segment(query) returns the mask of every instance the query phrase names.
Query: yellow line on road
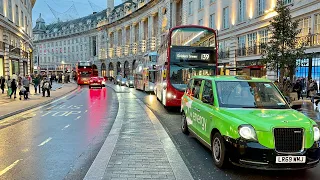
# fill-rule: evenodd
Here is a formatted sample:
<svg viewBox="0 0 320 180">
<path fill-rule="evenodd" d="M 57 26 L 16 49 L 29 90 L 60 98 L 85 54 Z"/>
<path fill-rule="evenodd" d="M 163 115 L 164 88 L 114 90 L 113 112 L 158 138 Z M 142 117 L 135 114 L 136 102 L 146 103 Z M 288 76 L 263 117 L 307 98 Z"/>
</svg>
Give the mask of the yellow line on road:
<svg viewBox="0 0 320 180">
<path fill-rule="evenodd" d="M 20 160 L 17 160 L 12 164 L 4 169 L 5 170 L 0 171 L 0 176 L 1 176 L 7 172 L 11 169 L 18 164 L 18 162 L 22 160 L 23 159 L 18 159 Z"/>
<path fill-rule="evenodd" d="M 50 137 L 44 141 L 40 144 L 38 145 L 39 147 L 44 145 L 50 141 L 51 140 L 53 139 Z"/>
</svg>

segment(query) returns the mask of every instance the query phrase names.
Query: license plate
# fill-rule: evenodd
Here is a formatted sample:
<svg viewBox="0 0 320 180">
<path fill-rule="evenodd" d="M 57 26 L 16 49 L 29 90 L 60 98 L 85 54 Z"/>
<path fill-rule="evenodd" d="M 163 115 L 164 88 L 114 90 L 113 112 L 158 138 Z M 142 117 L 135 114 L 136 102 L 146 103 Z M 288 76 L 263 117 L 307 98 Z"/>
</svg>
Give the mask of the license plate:
<svg viewBox="0 0 320 180">
<path fill-rule="evenodd" d="M 84 84 L 87 84 L 89 82 L 85 81 Z"/>
<path fill-rule="evenodd" d="M 306 156 L 276 156 L 276 163 L 305 163 L 306 161 Z"/>
</svg>

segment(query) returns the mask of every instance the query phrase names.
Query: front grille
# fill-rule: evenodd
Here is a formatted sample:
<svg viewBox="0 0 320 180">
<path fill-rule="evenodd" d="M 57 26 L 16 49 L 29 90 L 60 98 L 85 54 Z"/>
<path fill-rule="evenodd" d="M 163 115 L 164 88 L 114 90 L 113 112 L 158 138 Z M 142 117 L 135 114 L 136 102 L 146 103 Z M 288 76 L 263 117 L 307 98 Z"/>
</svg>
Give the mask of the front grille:
<svg viewBox="0 0 320 180">
<path fill-rule="evenodd" d="M 284 153 L 293 152 L 298 152 L 302 150 L 303 144 L 303 136 L 304 132 L 302 128 L 276 128 L 274 129 L 274 133 L 275 147 L 276 151 L 281 152 L 286 152 Z"/>
</svg>

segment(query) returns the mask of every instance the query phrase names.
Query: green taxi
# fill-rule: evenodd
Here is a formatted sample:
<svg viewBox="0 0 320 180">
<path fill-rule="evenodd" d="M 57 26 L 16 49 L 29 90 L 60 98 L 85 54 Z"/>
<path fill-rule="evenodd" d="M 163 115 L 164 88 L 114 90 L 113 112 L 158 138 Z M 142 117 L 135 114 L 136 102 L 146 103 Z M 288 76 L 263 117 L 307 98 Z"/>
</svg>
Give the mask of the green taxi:
<svg viewBox="0 0 320 180">
<path fill-rule="evenodd" d="M 320 153 L 320 135 L 319 128 L 314 121 L 296 110 L 292 109 L 286 99 L 272 82 L 266 79 L 257 78 L 253 78 L 245 76 L 195 76 L 189 82 L 186 90 L 182 98 L 181 106 L 182 122 L 181 127 L 183 133 L 187 134 L 190 132 L 196 136 L 202 143 L 212 150 L 213 161 L 217 167 L 222 168 L 231 163 L 238 166 L 260 169 L 276 170 L 305 169 L 314 167 L 319 163 Z"/>
</svg>

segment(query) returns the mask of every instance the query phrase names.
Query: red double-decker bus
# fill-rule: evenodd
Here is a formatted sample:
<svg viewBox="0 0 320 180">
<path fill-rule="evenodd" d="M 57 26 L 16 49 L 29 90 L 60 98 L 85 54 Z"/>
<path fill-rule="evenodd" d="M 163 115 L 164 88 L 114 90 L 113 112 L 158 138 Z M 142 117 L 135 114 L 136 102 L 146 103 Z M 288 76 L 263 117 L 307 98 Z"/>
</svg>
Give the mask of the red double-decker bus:
<svg viewBox="0 0 320 180">
<path fill-rule="evenodd" d="M 188 81 L 192 76 L 199 75 L 217 75 L 217 50 L 216 31 L 213 29 L 201 26 L 193 25 L 185 25 L 183 26 L 178 26 L 171 29 L 167 35 L 166 40 L 162 43 L 160 48 L 158 51 L 159 56 L 157 60 L 156 70 L 156 83 L 154 91 L 157 97 L 162 103 L 165 106 L 181 106 L 181 98 L 187 86 Z"/>
<path fill-rule="evenodd" d="M 89 84 L 90 77 L 94 76 L 93 75 L 93 71 L 92 64 L 90 61 L 80 61 L 79 63 L 78 61 L 76 68 L 77 82 L 80 86 L 81 85 Z"/>
</svg>

